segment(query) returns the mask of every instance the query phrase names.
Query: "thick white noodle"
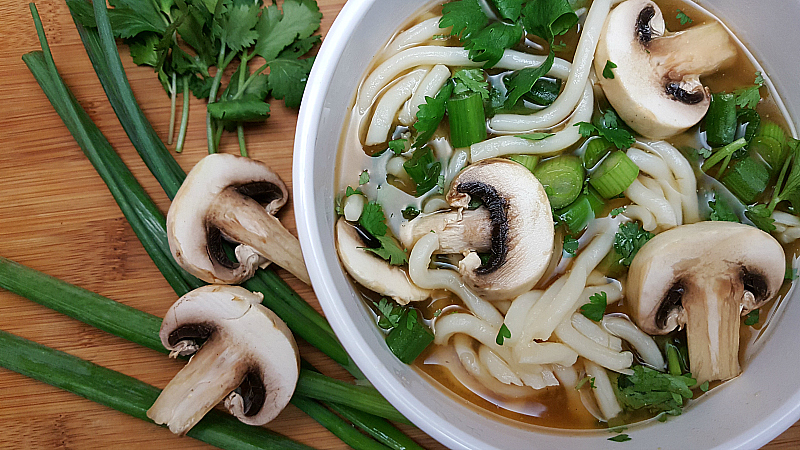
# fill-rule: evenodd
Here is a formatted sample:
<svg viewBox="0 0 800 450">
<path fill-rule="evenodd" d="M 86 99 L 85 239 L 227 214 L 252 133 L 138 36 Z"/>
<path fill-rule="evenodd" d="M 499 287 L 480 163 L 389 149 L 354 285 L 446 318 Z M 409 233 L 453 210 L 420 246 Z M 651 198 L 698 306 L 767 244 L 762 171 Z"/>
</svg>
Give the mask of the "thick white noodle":
<svg viewBox="0 0 800 450">
<path fill-rule="evenodd" d="M 439 28 L 439 21 L 442 16 L 437 16 L 426 20 L 412 27 L 397 35 L 394 40 L 390 43 L 384 51 L 384 54 L 391 55 L 409 47 L 415 46 L 430 40 L 436 35 L 449 34 L 448 30 Z"/>
<path fill-rule="evenodd" d="M 380 91 L 400 74 L 411 68 L 423 65 L 432 65 L 441 64 L 449 66 L 470 67 L 481 67 L 484 63 L 471 61 L 468 56 L 469 51 L 459 47 L 429 46 L 414 47 L 404 50 L 389 58 L 372 71 L 362 85 L 358 95 L 357 105 L 361 113 L 366 111 Z M 515 70 L 542 64 L 546 57 L 537 55 L 531 55 L 512 50 L 506 50 L 501 59 L 495 67 L 503 69 Z M 568 75 L 571 67 L 570 63 L 557 57 L 548 75 L 554 77 L 562 78 Z"/>
<path fill-rule="evenodd" d="M 630 343 L 645 363 L 658 370 L 663 370 L 666 366 L 663 356 L 653 338 L 642 331 L 631 321 L 622 317 L 605 315 L 601 323 L 603 328 L 610 333 Z"/>
<path fill-rule="evenodd" d="M 481 365 L 478 355 L 473 348 L 472 344 L 473 340 L 468 336 L 462 334 L 458 334 L 453 337 L 452 343 L 460 363 L 453 361 L 446 365 L 462 384 L 469 387 L 470 383 L 469 380 L 463 379 L 459 376 L 461 371 L 466 371 L 475 380 L 494 393 L 509 398 L 518 398 L 531 395 L 533 392 L 530 388 L 504 384 L 498 381 L 488 373 L 487 369 Z"/>
<path fill-rule="evenodd" d="M 486 346 L 481 346 L 479 349 L 479 357 L 481 362 L 492 376 L 499 381 L 505 384 L 510 385 L 522 386 L 524 383 L 514 372 L 504 360 Z"/>
<path fill-rule="evenodd" d="M 467 335 L 484 345 L 489 347 L 505 359 L 510 361 L 510 350 L 504 346 L 497 345 L 496 338 L 500 327 L 494 327 L 473 315 L 465 313 L 452 313 L 440 316 L 434 323 L 434 333 L 435 337 L 434 342 L 438 345 L 445 345 L 449 341 L 451 337 L 459 333 Z"/>
<path fill-rule="evenodd" d="M 676 181 L 682 196 L 683 214 L 683 223 L 694 223 L 700 220 L 697 192 L 697 181 L 692 167 L 688 160 L 672 145 L 663 141 L 639 141 L 639 143 L 662 158 L 670 168 Z"/>
<path fill-rule="evenodd" d="M 472 145 L 470 149 L 473 162 L 493 157 L 514 154 L 532 154 L 545 156 L 559 153 L 572 145 L 581 138 L 578 127 L 573 126 L 579 122 L 589 122 L 591 118 L 594 101 L 591 86 L 586 83 L 583 97 L 564 127 L 553 135 L 541 140 L 531 140 L 513 136 L 499 136 Z"/>
<path fill-rule="evenodd" d="M 656 190 L 649 189 L 643 184 L 642 180 L 643 176 L 641 174 L 625 191 L 625 196 L 635 203 L 647 209 L 652 213 L 656 220 L 658 227 L 665 229 L 674 228 L 677 224 L 672 207 L 666 199 L 660 187 Z"/>
<path fill-rule="evenodd" d="M 523 343 L 519 342 L 512 347 L 513 361 L 522 365 L 535 364 L 533 365 L 554 364 L 565 366 L 571 366 L 577 361 L 578 353 L 567 345 L 557 342 L 534 342 Z"/>
<path fill-rule="evenodd" d="M 421 82 L 411 97 L 403 106 L 398 117 L 399 122 L 404 125 L 408 126 L 416 121 L 416 115 L 420 105 L 426 102 L 425 97 L 434 97 L 450 77 L 451 73 L 447 66 L 439 64 L 432 68 Z"/>
<path fill-rule="evenodd" d="M 773 233 L 777 239 L 784 244 L 788 244 L 800 238 L 800 218 L 791 214 L 779 211 L 774 211 L 772 215 L 776 229 Z"/>
<path fill-rule="evenodd" d="M 615 351 L 593 341 L 576 330 L 572 325 L 571 320 L 567 319 L 560 323 L 556 328 L 554 332 L 559 340 L 574 350 L 581 356 L 613 371 L 624 373 L 632 373 L 629 369 L 633 362 L 633 354 L 627 351 L 621 352 Z"/>
<path fill-rule="evenodd" d="M 655 217 L 650 210 L 645 207 L 636 204 L 626 205 L 623 215 L 631 220 L 637 220 L 641 222 L 644 230 L 648 231 L 652 231 L 656 229 L 658 225 Z"/>
<path fill-rule="evenodd" d="M 675 218 L 675 222 L 678 226 L 683 223 L 682 204 L 682 195 L 677 189 L 677 182 L 667 164 L 663 159 L 656 155 L 634 147 L 627 150 L 627 155 L 640 169 L 643 172 L 650 176 L 658 184 L 666 199 L 670 205 Z M 640 180 L 646 185 L 646 177 L 640 176 Z"/>
<path fill-rule="evenodd" d="M 409 259 L 409 275 L 413 283 L 421 287 L 431 285 L 430 289 L 445 289 L 459 296 L 470 311 L 488 324 L 495 328 L 495 337 L 503 321 L 503 317 L 495 307 L 489 302 L 480 298 L 461 281 L 460 276 L 451 270 L 441 269 L 429 269 L 431 256 L 439 247 L 439 237 L 434 233 L 429 233 L 419 239 L 412 249 Z"/>
<path fill-rule="evenodd" d="M 586 372 L 589 377 L 594 378 L 594 389 L 592 389 L 596 402 L 602 413 L 606 421 L 615 417 L 623 410 L 618 402 L 606 370 L 591 361 L 584 361 L 584 367 Z"/>
<path fill-rule="evenodd" d="M 568 366 L 554 365 L 553 371 L 555 375 L 561 384 L 563 386 L 567 389 L 574 389 L 577 385 L 578 379 L 578 375 L 577 371 L 574 366 Z"/>
<path fill-rule="evenodd" d="M 545 291 L 537 290 L 532 290 L 519 296 L 513 300 L 511 306 L 505 314 L 504 322 L 506 326 L 510 331 L 511 337 L 506 339 L 505 342 L 512 346 L 518 341 L 523 329 L 526 315 L 533 305 L 542 295 Z M 561 279 L 555 282 L 558 283 Z"/>
<path fill-rule="evenodd" d="M 566 320 L 576 309 L 589 275 L 610 250 L 612 246 L 619 221 L 608 218 L 594 220 L 586 232 L 587 236 L 594 236 L 591 241 L 577 256 L 570 271 L 561 277 L 568 277 L 566 282 L 551 301 L 545 298 L 546 293 L 534 304 L 526 318 L 526 325 L 521 340 L 526 342 L 549 339 L 557 325 Z"/>
<path fill-rule="evenodd" d="M 596 323 L 579 313 L 572 314 L 571 321 L 572 325 L 575 329 L 586 337 L 597 343 L 617 352 L 622 351 L 622 340 L 618 337 L 613 335 L 601 327 Z"/>
<path fill-rule="evenodd" d="M 591 71 L 595 52 L 599 38 L 612 4 L 614 0 L 594 0 L 592 4 L 582 29 L 570 73 L 564 85 L 564 89 L 557 99 L 548 107 L 530 115 L 498 114 L 490 120 L 490 128 L 497 131 L 510 132 L 522 132 L 553 127 L 569 116 L 580 100 Z"/>
<path fill-rule="evenodd" d="M 429 67 L 420 67 L 405 76 L 396 83 L 388 90 L 383 95 L 375 108 L 365 140 L 365 145 L 370 146 L 386 142 L 388 140 L 390 131 L 398 112 L 402 106 L 412 95 L 422 80 L 429 71 Z"/>
</svg>

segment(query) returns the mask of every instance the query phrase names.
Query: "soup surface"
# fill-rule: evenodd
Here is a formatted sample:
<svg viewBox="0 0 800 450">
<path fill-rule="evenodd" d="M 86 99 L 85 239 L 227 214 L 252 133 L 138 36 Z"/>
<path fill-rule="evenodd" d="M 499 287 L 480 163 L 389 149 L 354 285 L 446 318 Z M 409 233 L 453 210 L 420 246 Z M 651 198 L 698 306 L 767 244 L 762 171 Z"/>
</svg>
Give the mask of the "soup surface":
<svg viewBox="0 0 800 450">
<path fill-rule="evenodd" d="M 442 387 L 487 412 L 526 423 L 559 428 L 603 428 L 677 413 L 696 396 L 747 369 L 748 352 L 790 288 L 800 224 L 793 201 L 800 203 L 800 165 L 792 127 L 749 54 L 719 21 L 690 1 L 569 2 L 551 0 L 525 3 L 519 11 L 505 10 L 502 3 L 462 0 L 428 7 L 398 31 L 366 71 L 342 135 L 338 165 L 337 244 L 344 267 L 354 279 L 395 354 L 410 361 Z M 626 70 L 656 86 L 653 96 L 669 99 L 642 122 L 619 92 L 628 91 Z M 719 303 L 734 305 L 710 311 L 693 306 L 698 287 L 723 282 Z M 698 114 L 696 123 L 675 126 L 660 115 L 680 102 L 678 115 Z M 742 255 L 748 244 L 771 249 L 769 268 Z M 735 267 L 730 275 L 692 278 L 720 260 Z M 649 286 L 650 273 L 667 270 L 674 270 L 666 286 L 656 294 Z M 640 305 L 654 294 L 661 302 L 649 320 Z M 620 45 L 633 47 L 630 58 L 608 59 Z M 708 244 L 707 257 L 683 258 L 695 248 Z M 622 22 L 633 24 L 624 31 L 608 28 Z M 699 233 L 708 233 L 695 244 L 684 244 Z M 653 253 L 658 244 L 676 255 Z M 621 20 L 625 7 L 636 14 Z M 630 59 L 649 66 L 630 68 Z"/>
</svg>

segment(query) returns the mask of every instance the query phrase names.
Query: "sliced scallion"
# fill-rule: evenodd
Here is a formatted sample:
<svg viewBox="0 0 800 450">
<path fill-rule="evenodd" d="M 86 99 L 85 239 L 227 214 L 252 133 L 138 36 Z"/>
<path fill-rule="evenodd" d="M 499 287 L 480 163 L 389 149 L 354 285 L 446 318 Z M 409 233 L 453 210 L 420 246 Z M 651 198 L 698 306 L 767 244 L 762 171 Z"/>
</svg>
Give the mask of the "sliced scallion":
<svg viewBox="0 0 800 450">
<path fill-rule="evenodd" d="M 452 145 L 456 148 L 461 148 L 468 147 L 473 144 L 485 140 L 487 136 L 486 123 L 483 100 L 480 94 L 476 92 L 472 92 L 466 95 L 456 95 L 447 100 L 446 105 L 447 113 L 449 118 L 450 134 Z"/>
<path fill-rule="evenodd" d="M 720 181 L 735 195 L 745 204 L 752 203 L 762 193 L 766 191 L 770 177 L 770 173 L 765 164 L 750 156 L 736 162 L 731 169 Z"/>
<path fill-rule="evenodd" d="M 533 172 L 537 165 L 540 159 L 540 157 L 536 155 L 518 154 L 508 155 L 508 158 L 525 166 L 529 171 Z"/>
<path fill-rule="evenodd" d="M 587 227 L 589 222 L 602 213 L 605 203 L 594 188 L 589 186 L 586 193 L 581 193 L 576 200 L 565 207 L 554 211 L 554 214 L 567 226 L 568 230 L 571 234 L 576 234 L 582 231 Z"/>
<path fill-rule="evenodd" d="M 544 187 L 553 208 L 561 208 L 566 206 L 573 202 L 581 192 L 583 188 L 585 173 L 581 162 L 578 157 L 570 155 L 562 155 L 540 162 L 534 171 L 534 174 Z"/>
<path fill-rule="evenodd" d="M 712 146 L 721 146 L 729 144 L 734 140 L 737 128 L 736 107 L 736 100 L 734 94 L 722 93 L 717 93 L 712 95 L 708 111 L 705 117 L 705 122 L 706 140 Z"/>
<path fill-rule="evenodd" d="M 582 156 L 584 167 L 588 170 L 590 170 L 596 166 L 612 149 L 612 144 L 604 138 L 600 137 L 596 137 L 589 140 L 586 145 L 585 150 Z"/>
<path fill-rule="evenodd" d="M 775 171 L 781 167 L 787 155 L 786 151 L 788 148 L 773 137 L 766 135 L 756 135 L 750 143 L 749 150 L 760 155 L 773 171 Z"/>
<path fill-rule="evenodd" d="M 707 172 L 716 165 L 732 155 L 736 151 L 744 147 L 747 143 L 744 138 L 741 138 L 717 150 L 708 158 L 704 162 L 701 167 L 702 172 Z"/>
<path fill-rule="evenodd" d="M 639 172 L 639 168 L 622 150 L 616 150 L 607 156 L 591 174 L 589 178 L 590 185 L 595 188 L 602 197 L 609 199 L 618 196 L 628 188 L 638 176 Z"/>
</svg>

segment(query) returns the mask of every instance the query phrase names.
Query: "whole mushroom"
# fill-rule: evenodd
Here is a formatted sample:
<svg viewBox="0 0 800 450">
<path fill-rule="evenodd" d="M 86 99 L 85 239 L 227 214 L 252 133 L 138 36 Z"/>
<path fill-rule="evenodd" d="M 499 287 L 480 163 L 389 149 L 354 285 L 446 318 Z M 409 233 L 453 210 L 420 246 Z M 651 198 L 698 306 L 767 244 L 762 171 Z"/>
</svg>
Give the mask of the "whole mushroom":
<svg viewBox="0 0 800 450">
<path fill-rule="evenodd" d="M 511 299 L 531 289 L 543 274 L 552 256 L 554 240 L 554 227 L 550 205 L 543 186 L 527 168 L 509 159 L 493 158 L 470 165 L 455 177 L 446 196 L 447 202 L 458 210 L 419 217 L 406 224 L 400 234 L 405 246 L 410 247 L 421 236 L 432 231 L 436 232 L 442 246 L 439 251 L 465 254 L 459 265 L 459 271 L 465 283 L 486 300 Z M 472 199 L 479 199 L 483 204 L 474 211 L 466 210 Z M 486 262 L 482 262 L 479 253 L 488 254 Z"/>
<path fill-rule="evenodd" d="M 707 24 L 697 25 L 677 33 L 667 33 L 660 8 L 650 0 L 627 0 L 614 8 L 609 15 L 597 46 L 594 62 L 595 73 L 602 74 L 608 62 L 614 63 L 613 78 L 598 75 L 598 81 L 610 103 L 625 122 L 638 133 L 648 138 L 662 139 L 679 134 L 699 122 L 707 112 L 710 102 L 710 94 L 700 81 L 700 77 L 713 73 L 732 64 L 737 58 L 737 49 L 729 34 L 722 25 L 715 21 Z"/>
<path fill-rule="evenodd" d="M 288 192 L 281 178 L 260 161 L 229 154 L 211 154 L 199 161 L 190 172 L 173 200 L 167 215 L 167 230 L 170 249 L 178 264 L 193 275 L 209 283 L 236 284 L 250 278 L 256 269 L 271 261 L 290 272 L 305 283 L 310 283 L 298 239 L 287 230 L 274 215 L 288 200 Z M 231 261 L 226 255 L 222 245 L 224 238 L 239 244 L 235 249 L 236 261 Z"/>
<path fill-rule="evenodd" d="M 646 333 L 659 335 L 666 334 L 677 328 L 686 328 L 691 373 L 699 382 L 730 379 L 741 373 L 738 359 L 740 316 L 761 306 L 775 295 L 783 282 L 785 271 L 785 260 L 783 248 L 772 236 L 752 226 L 729 222 L 700 222 L 677 227 L 659 234 L 645 244 L 636 255 L 629 269 L 626 289 L 627 301 L 634 320 Z"/>
<path fill-rule="evenodd" d="M 286 324 L 271 311 L 260 304 L 263 297 L 238 286 L 210 285 L 193 290 L 182 297 L 168 310 L 160 330 L 161 343 L 175 356 L 193 355 L 187 364 L 167 385 L 147 413 L 148 417 L 158 424 L 166 424 L 173 433 L 185 434 L 213 407 L 224 400 L 224 406 L 242 422 L 252 425 L 262 425 L 275 418 L 288 403 L 293 394 L 299 375 L 299 353 L 294 339 Z"/>
</svg>

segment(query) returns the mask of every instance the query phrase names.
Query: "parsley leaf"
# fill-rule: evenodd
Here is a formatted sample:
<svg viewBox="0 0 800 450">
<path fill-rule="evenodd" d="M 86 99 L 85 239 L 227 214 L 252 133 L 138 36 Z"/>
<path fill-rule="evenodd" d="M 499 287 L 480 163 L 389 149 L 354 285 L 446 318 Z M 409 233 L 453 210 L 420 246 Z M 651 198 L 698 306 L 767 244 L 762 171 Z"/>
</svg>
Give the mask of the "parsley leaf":
<svg viewBox="0 0 800 450">
<path fill-rule="evenodd" d="M 761 98 L 760 93 L 760 88 L 764 83 L 763 75 L 759 72 L 756 72 L 755 84 L 752 86 L 738 89 L 734 91 L 736 105 L 741 108 L 755 109 Z"/>
<path fill-rule="evenodd" d="M 364 207 L 358 222 L 364 227 L 364 229 L 376 238 L 385 235 L 388 228 L 385 222 L 385 216 L 382 208 L 380 204 L 376 202 L 369 202 Z"/>
<path fill-rule="evenodd" d="M 496 339 L 496 343 L 499 345 L 503 345 L 504 339 L 512 338 L 511 337 L 511 333 L 509 329 L 507 328 L 506 323 L 502 324 L 497 335 Z"/>
<path fill-rule="evenodd" d="M 520 16 L 521 11 L 524 0 L 494 0 L 493 2 L 502 18 L 512 21 L 516 21 Z"/>
<path fill-rule="evenodd" d="M 444 117 L 446 109 L 446 102 L 453 93 L 454 87 L 454 83 L 446 83 L 434 98 L 425 96 L 426 103 L 420 105 L 416 115 L 417 120 L 413 126 L 418 133 L 413 144 L 413 148 L 419 148 L 426 144 L 431 138 Z"/>
<path fill-rule="evenodd" d="M 408 263 L 408 256 L 403 248 L 402 249 L 393 237 L 385 235 L 383 236 L 375 236 L 376 238 L 382 245 L 378 248 L 370 248 L 366 247 L 363 249 L 373 253 L 388 261 L 392 265 L 402 265 Z"/>
<path fill-rule="evenodd" d="M 607 60 L 604 68 L 602 72 L 603 77 L 607 79 L 614 79 L 614 76 L 613 69 L 617 68 L 616 64 L 608 60 Z"/>
<path fill-rule="evenodd" d="M 608 439 L 609 441 L 620 442 L 626 442 L 632 440 L 632 438 L 627 434 L 619 434 Z"/>
<path fill-rule="evenodd" d="M 607 295 L 605 291 L 594 294 L 588 298 L 590 302 L 581 306 L 580 311 L 585 317 L 596 322 L 601 321 L 605 312 L 607 305 Z"/>
<path fill-rule="evenodd" d="M 365 169 L 360 175 L 359 178 L 359 185 L 363 185 L 369 182 L 370 178 L 368 170 Z"/>
<path fill-rule="evenodd" d="M 390 329 L 398 326 L 404 311 L 402 307 L 387 299 L 387 298 L 383 298 L 378 302 L 373 302 L 379 313 L 379 320 L 378 325 L 384 329 Z"/>
<path fill-rule="evenodd" d="M 552 45 L 555 36 L 562 35 L 578 23 L 578 18 L 567 0 L 533 0 L 526 3 L 522 8 L 523 24 L 526 30 L 543 38 Z"/>
<path fill-rule="evenodd" d="M 410 159 L 402 164 L 405 170 L 416 185 L 416 195 L 419 196 L 429 191 L 437 186 L 441 172 L 442 166 L 440 162 L 436 161 L 433 156 L 433 152 L 431 148 L 422 148 L 415 151 Z"/>
<path fill-rule="evenodd" d="M 645 409 L 653 413 L 665 412 L 671 415 L 680 415 L 684 399 L 690 399 L 693 395 L 690 388 L 696 384 L 696 380 L 687 374 L 677 376 L 662 372 L 640 365 L 634 365 L 632 375 L 619 375 L 616 390 L 617 398 L 624 409 L 629 410 Z"/>
<path fill-rule="evenodd" d="M 630 266 L 636 254 L 642 246 L 654 236 L 652 233 L 645 231 L 637 222 L 628 222 L 620 225 L 619 229 L 615 236 L 613 247 L 622 258 L 621 263 L 625 266 Z"/>
<path fill-rule="evenodd" d="M 771 212 L 768 206 L 763 204 L 758 204 L 747 207 L 744 214 L 754 225 L 765 232 L 769 233 L 775 230 L 774 220 L 771 216 Z"/>
<path fill-rule="evenodd" d="M 472 61 L 479 62 L 485 62 L 483 68 L 489 68 L 497 64 L 503 55 L 504 50 L 510 48 L 519 43 L 523 35 L 523 29 L 518 23 L 510 24 L 502 22 L 494 22 L 477 32 L 471 35 L 464 43 L 464 48 L 469 50 L 469 57 Z"/>
<path fill-rule="evenodd" d="M 563 242 L 563 250 L 571 256 L 575 256 L 579 246 L 579 242 L 577 239 L 565 234 Z"/>
<path fill-rule="evenodd" d="M 484 100 L 489 99 L 489 84 L 484 78 L 484 72 L 480 69 L 473 68 L 469 69 L 463 69 L 458 71 L 452 76 L 455 83 L 453 95 L 457 95 L 466 94 L 474 92 L 479 93 Z"/>
<path fill-rule="evenodd" d="M 677 13 L 676 18 L 680 20 L 680 24 L 682 25 L 691 24 L 693 21 L 689 16 L 679 9 L 677 9 Z"/>
<path fill-rule="evenodd" d="M 485 27 L 488 23 L 488 18 L 477 0 L 459 0 L 447 3 L 442 6 L 442 17 L 439 23 L 439 28 L 445 28 L 452 27 L 451 34 L 462 39 L 467 39 L 472 35 Z"/>
<path fill-rule="evenodd" d="M 586 122 L 579 122 L 574 125 L 579 127 L 579 133 L 584 137 L 588 137 L 596 134 L 606 139 L 616 147 L 621 150 L 629 148 L 635 141 L 633 135 L 623 126 L 621 121 L 613 109 L 609 109 L 595 120 L 594 124 Z"/>
<path fill-rule="evenodd" d="M 745 316 L 744 323 L 747 326 L 751 326 L 756 325 L 759 321 L 759 309 L 755 309 L 751 311 Z"/>
<path fill-rule="evenodd" d="M 712 221 L 717 221 L 740 222 L 739 218 L 728 203 L 715 194 L 715 199 L 707 203 L 711 209 L 711 213 L 709 219 Z"/>
<path fill-rule="evenodd" d="M 396 139 L 388 142 L 388 148 L 393 151 L 395 155 L 399 155 L 406 151 L 406 145 L 408 141 L 407 139 Z"/>
<path fill-rule="evenodd" d="M 624 212 L 626 208 L 625 206 L 621 207 L 615 208 L 610 212 L 610 216 L 613 218 L 620 214 L 624 213 Z"/>
<path fill-rule="evenodd" d="M 530 92 L 537 80 L 546 74 L 552 67 L 555 57 L 553 52 L 550 52 L 547 58 L 540 66 L 525 68 L 515 72 L 505 78 L 505 85 L 507 89 L 507 97 L 505 101 L 505 108 L 512 108 L 524 94 Z"/>
</svg>

